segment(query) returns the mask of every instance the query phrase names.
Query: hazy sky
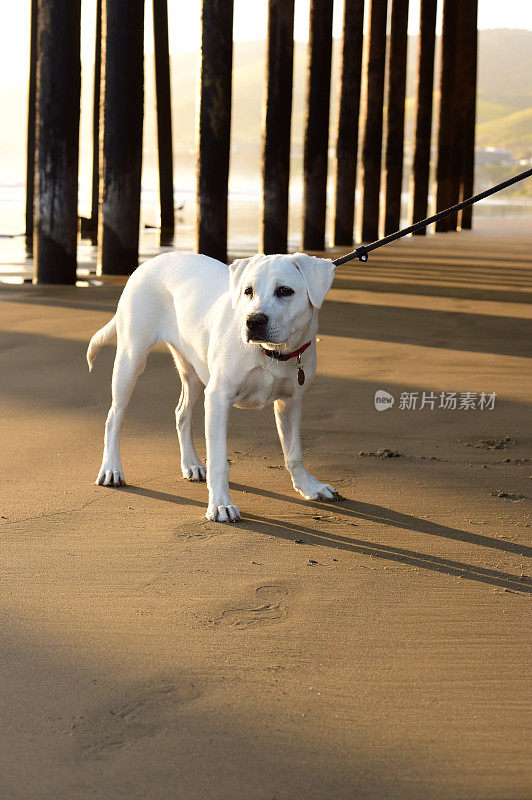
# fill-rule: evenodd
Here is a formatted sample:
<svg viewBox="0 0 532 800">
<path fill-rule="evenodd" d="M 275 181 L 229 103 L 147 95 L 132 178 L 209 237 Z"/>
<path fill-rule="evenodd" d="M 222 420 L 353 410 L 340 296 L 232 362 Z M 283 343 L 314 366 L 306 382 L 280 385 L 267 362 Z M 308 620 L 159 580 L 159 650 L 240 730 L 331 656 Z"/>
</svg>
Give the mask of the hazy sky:
<svg viewBox="0 0 532 800">
<path fill-rule="evenodd" d="M 17 0 L 9 5 L 0 34 L 0 89 L 7 89 L 27 81 L 28 62 L 30 0 Z M 197 49 L 200 34 L 199 19 L 201 0 L 168 0 L 171 50 L 176 53 Z M 532 0 L 479 0 L 479 25 L 481 29 L 502 27 L 532 29 Z M 234 27 L 234 38 L 241 41 L 261 39 L 265 37 L 267 12 L 267 0 L 235 0 Z M 96 0 L 82 0 L 83 17 L 82 32 L 82 57 L 87 60 L 92 59 Z M 305 42 L 308 32 L 308 14 L 309 0 L 296 0 L 295 39 Z M 419 0 L 410 0 L 410 33 L 416 33 L 418 28 Z M 147 27 L 146 46 L 147 53 L 151 51 L 151 0 L 146 0 L 146 23 Z M 334 27 L 336 36 L 340 36 L 343 0 L 335 0 L 335 12 Z M 439 0 L 440 13 L 443 0 Z"/>
</svg>

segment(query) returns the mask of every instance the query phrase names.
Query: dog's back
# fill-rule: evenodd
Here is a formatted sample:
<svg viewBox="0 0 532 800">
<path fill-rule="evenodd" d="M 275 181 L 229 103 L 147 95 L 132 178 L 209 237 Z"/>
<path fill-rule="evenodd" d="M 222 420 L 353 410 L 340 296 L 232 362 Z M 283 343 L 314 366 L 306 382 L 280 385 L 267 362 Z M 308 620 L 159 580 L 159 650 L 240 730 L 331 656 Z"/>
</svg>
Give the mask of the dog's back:
<svg viewBox="0 0 532 800">
<path fill-rule="evenodd" d="M 229 290 L 229 274 L 227 265 L 209 257 L 190 253 L 167 253 L 153 258 L 138 267 L 129 279 L 120 298 L 115 316 L 101 329 L 93 335 L 87 351 L 89 371 L 102 346 L 118 335 L 125 343 L 145 338 L 144 333 L 155 341 L 169 342 L 193 362 L 206 363 L 209 338 L 213 317 L 217 312 L 216 304 Z"/>
</svg>

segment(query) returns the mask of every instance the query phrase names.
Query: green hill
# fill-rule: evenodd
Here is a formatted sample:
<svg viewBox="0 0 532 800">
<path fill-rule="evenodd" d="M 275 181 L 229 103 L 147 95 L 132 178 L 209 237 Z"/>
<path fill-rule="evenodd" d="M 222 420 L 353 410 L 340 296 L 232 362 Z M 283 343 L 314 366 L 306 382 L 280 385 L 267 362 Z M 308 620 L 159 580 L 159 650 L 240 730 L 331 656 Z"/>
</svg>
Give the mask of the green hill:
<svg viewBox="0 0 532 800">
<path fill-rule="evenodd" d="M 532 153 L 532 108 L 528 108 L 481 123 L 477 127 L 477 147 L 484 147 L 488 146 L 503 147 L 509 150 L 517 157 L 530 157 Z"/>
<path fill-rule="evenodd" d="M 494 146 L 508 148 L 516 157 L 532 152 L 532 31 L 501 29 L 481 31 L 479 37 L 479 57 L 477 117 L 478 121 L 477 142 L 479 146 Z M 259 177 L 262 108 L 265 71 L 265 41 L 234 44 L 232 145 L 232 169 Z M 198 70 L 198 53 L 187 53 L 172 57 L 171 66 L 173 106 L 174 144 L 176 156 L 176 171 L 188 177 L 194 170 L 194 155 Z M 0 95 L 0 103 L 5 117 L 11 124 L 0 127 L 0 181 L 24 180 L 27 88 L 24 84 Z M 304 133 L 304 127 L 307 62 L 307 44 L 296 43 L 294 57 L 294 93 L 292 135 L 295 160 L 294 174 L 298 171 Z M 92 64 L 83 64 L 82 97 L 81 172 L 86 177 L 90 172 L 91 158 Z M 155 105 L 153 74 L 153 58 L 146 58 L 145 132 L 145 170 L 151 171 L 156 165 Z M 409 37 L 407 86 L 406 143 L 411 142 L 414 111 L 417 51 L 417 37 Z M 334 147 L 337 107 L 340 42 L 335 40 L 333 51 L 333 74 L 331 98 L 331 147 Z"/>
<path fill-rule="evenodd" d="M 515 113 L 532 107 L 532 31 L 501 29 L 481 31 L 479 35 L 478 96 L 477 112 L 479 125 L 495 120 L 508 119 L 508 139 L 504 134 L 504 125 L 496 128 L 497 141 L 487 142 L 485 134 L 491 131 L 490 127 L 480 130 L 482 143 L 521 149 L 528 146 L 526 124 L 520 125 Z M 260 136 L 265 67 L 265 41 L 236 43 L 234 50 L 233 97 L 233 139 L 239 143 L 256 142 Z M 193 142 L 196 93 L 196 55 L 191 53 L 172 57 L 172 84 L 174 100 L 174 123 L 178 141 Z M 307 45 L 296 42 L 294 60 L 294 79 L 293 136 L 296 143 L 303 141 L 303 134 L 307 60 Z M 417 36 L 409 38 L 407 86 L 408 111 L 412 112 L 414 106 L 417 60 Z M 335 39 L 333 55 L 333 79 L 331 89 L 331 129 L 335 125 L 337 98 L 337 76 L 340 54 L 340 42 Z M 153 90 L 153 71 L 151 62 L 147 62 L 146 76 L 147 102 L 146 113 L 151 114 Z M 519 130 L 524 134 L 521 142 Z"/>
</svg>

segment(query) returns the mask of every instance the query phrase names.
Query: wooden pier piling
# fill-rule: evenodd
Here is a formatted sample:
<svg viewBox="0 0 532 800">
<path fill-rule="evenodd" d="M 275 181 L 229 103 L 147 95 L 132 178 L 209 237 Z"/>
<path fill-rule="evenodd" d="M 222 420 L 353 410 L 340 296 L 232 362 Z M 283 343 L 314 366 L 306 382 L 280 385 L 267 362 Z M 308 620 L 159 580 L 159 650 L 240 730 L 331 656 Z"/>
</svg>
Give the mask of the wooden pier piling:
<svg viewBox="0 0 532 800">
<path fill-rule="evenodd" d="M 328 158 L 329 116 L 332 46 L 332 28 L 333 0 L 311 0 L 310 9 L 306 118 L 304 147 L 303 184 L 303 249 L 308 250 L 325 250 L 325 240 Z"/>
<path fill-rule="evenodd" d="M 99 257 L 98 274 L 131 274 L 138 265 L 143 119 L 143 58 L 144 0 L 102 0 L 102 72 L 101 91 L 103 99 L 103 113 L 100 119 L 101 130 L 100 173 Z"/>
<path fill-rule="evenodd" d="M 464 100 L 461 181 L 461 199 L 468 198 L 474 194 L 475 140 L 476 112 L 477 66 L 478 33 L 477 28 L 478 0 L 469 0 L 464 9 L 462 19 L 463 25 L 461 38 L 463 51 L 461 77 Z M 474 207 L 470 206 L 462 210 L 460 217 L 460 229 L 472 229 L 472 211 Z"/>
<path fill-rule="evenodd" d="M 171 104 L 171 91 L 167 0 L 153 0 L 153 13 L 155 69 L 158 154 L 160 209 L 160 224 L 163 237 L 172 238 L 175 230 L 174 201 L 173 150 Z"/>
<path fill-rule="evenodd" d="M 356 210 L 358 240 L 368 242 L 390 233 L 400 228 L 403 170 L 409 0 L 344 0 L 343 30 L 336 143 L 333 245 L 353 246 Z M 35 282 L 76 282 L 76 265 L 80 84 L 80 0 L 31 0 L 30 62 L 26 167 L 26 244 L 29 252 L 35 243 Z M 141 192 L 144 80 L 144 0 L 97 0 L 93 108 L 93 168 L 90 218 L 81 218 L 81 232 L 99 240 L 97 274 L 131 274 L 138 264 Z M 196 146 L 196 251 L 227 262 L 229 179 L 231 139 L 234 0 L 201 0 L 202 35 Z M 478 0 L 442 0 L 443 8 L 435 189 L 437 212 L 473 194 L 476 105 Z M 293 85 L 295 0 L 268 0 L 267 62 L 262 127 L 262 197 L 258 247 L 266 253 L 287 252 Z M 309 0 L 309 36 L 303 166 L 302 249 L 313 251 L 325 250 L 334 0 Z M 410 189 L 413 222 L 429 215 L 436 15 L 438 0 L 420 0 L 417 102 Z M 168 0 L 152 0 L 153 10 L 161 244 L 172 243 L 175 229 Z M 471 228 L 470 208 L 437 223 L 436 231 Z M 357 170 L 361 173 L 361 209 L 355 208 Z M 365 102 L 362 122 L 358 121 L 362 96 Z M 385 149 L 383 145 L 384 114 L 387 118 Z M 369 19 L 366 38 L 364 32 L 365 10 Z M 388 89 L 384 98 L 388 51 Z M 359 134 L 363 138 L 358 164 Z"/>
<path fill-rule="evenodd" d="M 97 232 L 98 227 L 99 191 L 99 158 L 100 102 L 101 78 L 101 45 L 102 27 L 101 23 L 102 13 L 102 0 L 97 0 L 96 19 L 95 54 L 93 96 L 93 155 L 91 205 L 91 229 Z"/>
<path fill-rule="evenodd" d="M 100 121 L 101 57 L 101 32 L 102 0 L 97 0 L 96 9 L 95 43 L 94 54 L 93 106 L 92 125 L 92 172 L 91 195 L 91 214 L 89 218 L 80 217 L 80 229 L 82 238 L 87 235 L 95 245 L 97 240 L 99 205 L 99 160 L 100 150 L 99 135 Z"/>
<path fill-rule="evenodd" d="M 377 240 L 379 233 L 379 218 L 382 150 L 383 110 L 386 49 L 387 11 L 387 0 L 370 0 L 370 13 L 369 42 L 366 69 L 366 103 L 362 154 L 363 170 L 362 224 L 361 229 L 361 237 L 363 241 Z"/>
<path fill-rule="evenodd" d="M 400 227 L 402 182 L 403 176 L 404 131 L 408 28 L 408 14 L 409 0 L 392 0 L 390 41 L 386 148 L 385 161 L 385 196 L 384 235 L 397 231 Z"/>
<path fill-rule="evenodd" d="M 457 151 L 459 140 L 457 136 L 456 69 L 458 37 L 459 0 L 444 0 L 441 48 L 441 61 L 439 85 L 440 89 L 438 145 L 436 172 L 436 211 L 442 210 L 452 205 L 457 173 L 461 172 L 461 148 Z M 436 231 L 441 232 L 456 229 L 456 219 L 449 217 L 436 223 Z"/>
<path fill-rule="evenodd" d="M 294 0 L 269 0 L 267 46 L 266 91 L 263 116 L 262 197 L 262 207 L 259 250 L 267 254 L 286 252 L 288 247 L 288 220 L 291 124 L 293 71 Z"/>
<path fill-rule="evenodd" d="M 437 9 L 437 0 L 421 0 L 419 41 L 417 77 L 417 100 L 411 187 L 412 209 L 412 223 L 428 217 L 428 203 L 431 149 L 434 70 L 436 13 Z M 426 235 L 426 228 L 422 228 L 416 231 L 416 235 Z"/>
<path fill-rule="evenodd" d="M 199 118 L 197 146 L 197 196 L 196 251 L 227 262 L 228 187 L 230 148 L 231 114 L 233 0 L 202 0 L 202 31 Z"/>
<path fill-rule="evenodd" d="M 454 95 L 452 129 L 452 149 L 453 157 L 449 169 L 449 188 L 450 194 L 448 204 L 453 206 L 460 201 L 464 148 L 464 126 L 466 114 L 467 94 L 464 90 L 463 81 L 463 66 L 465 54 L 464 25 L 468 3 L 461 0 L 458 4 L 456 26 L 456 36 L 454 74 Z M 457 230 L 459 226 L 459 214 L 453 214 L 448 219 L 448 230 Z"/>
<path fill-rule="evenodd" d="M 357 164 L 363 40 L 364 0 L 345 0 L 344 9 L 340 85 L 340 94 L 336 151 L 336 178 L 333 244 L 351 246 L 353 242 Z"/>
<path fill-rule="evenodd" d="M 27 139 L 26 162 L 26 195 L 25 218 L 26 249 L 30 255 L 33 251 L 34 203 L 35 144 L 36 97 L 37 49 L 38 13 L 38 0 L 31 0 L 30 41 L 30 60 L 28 96 Z"/>
<path fill-rule="evenodd" d="M 76 267 L 79 131 L 81 66 L 80 61 L 80 26 L 81 0 L 39 0 L 37 46 L 38 57 L 37 76 L 35 193 L 34 214 L 34 283 L 60 283 L 73 284 L 76 280 Z"/>
</svg>

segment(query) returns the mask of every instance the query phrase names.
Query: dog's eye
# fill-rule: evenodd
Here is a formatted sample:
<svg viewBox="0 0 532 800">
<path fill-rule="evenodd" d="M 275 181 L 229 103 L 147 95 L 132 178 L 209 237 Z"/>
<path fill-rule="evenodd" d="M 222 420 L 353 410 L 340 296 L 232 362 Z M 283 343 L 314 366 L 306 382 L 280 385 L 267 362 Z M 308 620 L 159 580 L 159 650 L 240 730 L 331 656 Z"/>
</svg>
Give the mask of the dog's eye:
<svg viewBox="0 0 532 800">
<path fill-rule="evenodd" d="M 244 290 L 244 294 L 247 296 L 252 297 L 253 295 L 253 290 L 251 286 L 249 286 Z"/>
<path fill-rule="evenodd" d="M 294 290 L 292 288 L 285 286 L 279 286 L 275 291 L 275 296 L 278 297 L 286 297 L 290 296 L 294 294 Z"/>
</svg>

